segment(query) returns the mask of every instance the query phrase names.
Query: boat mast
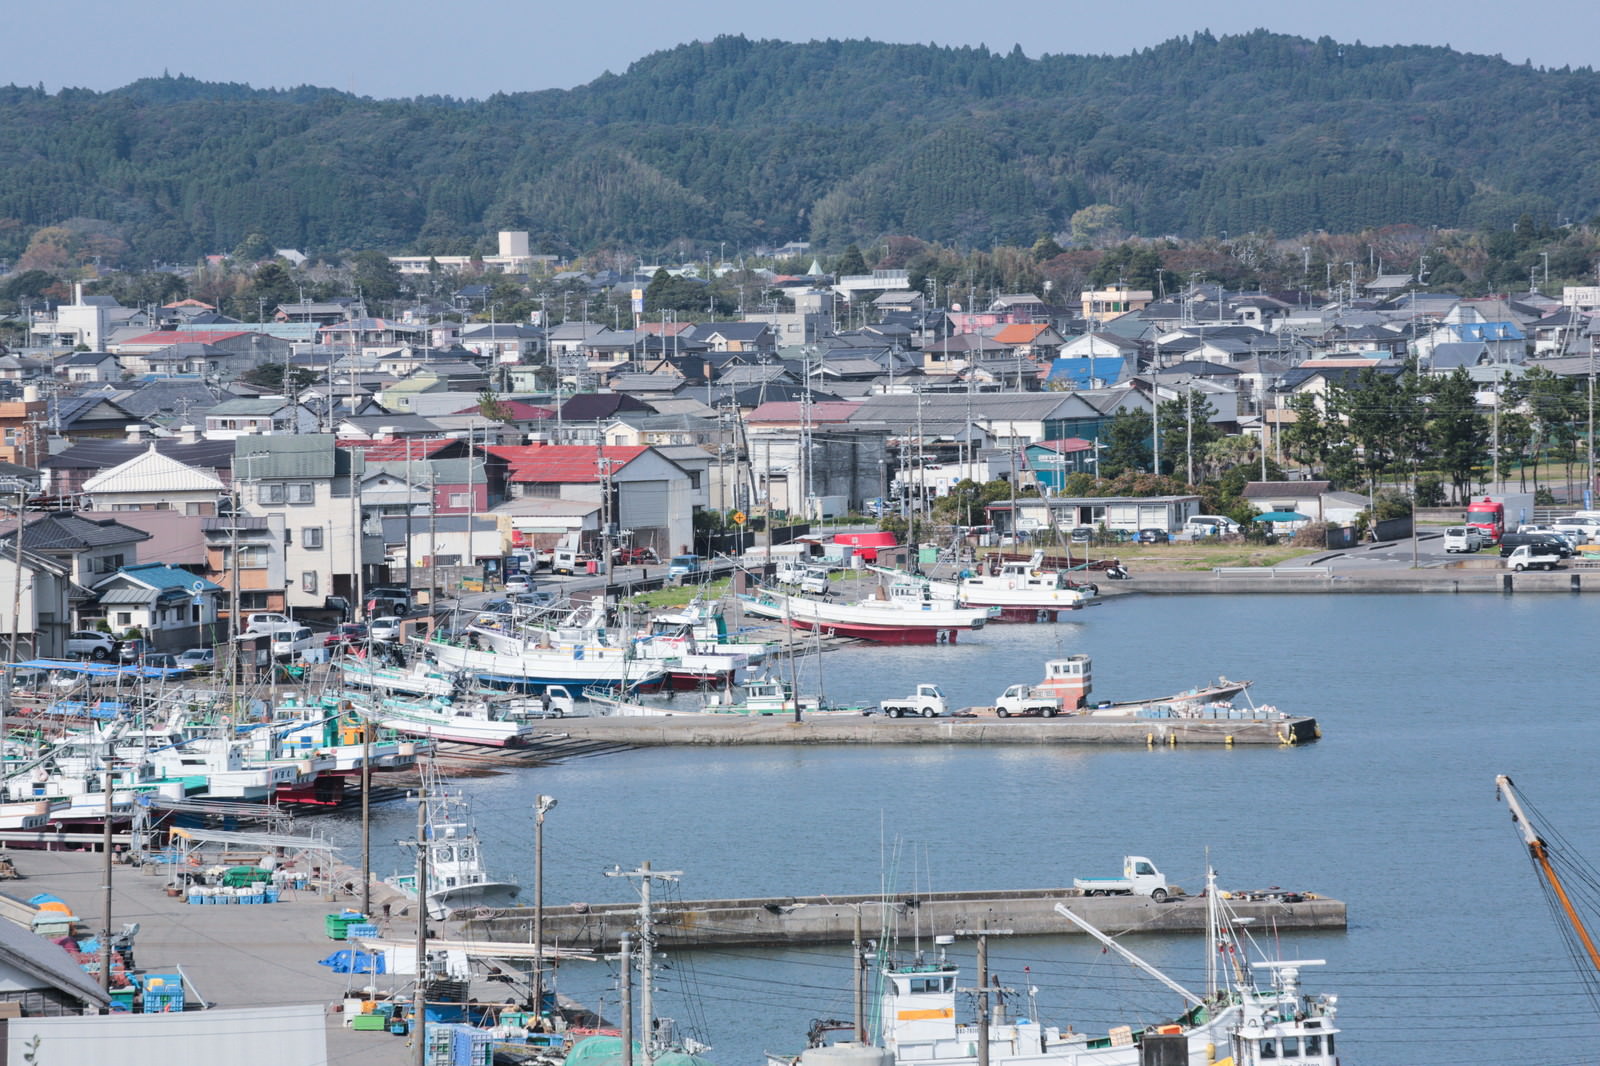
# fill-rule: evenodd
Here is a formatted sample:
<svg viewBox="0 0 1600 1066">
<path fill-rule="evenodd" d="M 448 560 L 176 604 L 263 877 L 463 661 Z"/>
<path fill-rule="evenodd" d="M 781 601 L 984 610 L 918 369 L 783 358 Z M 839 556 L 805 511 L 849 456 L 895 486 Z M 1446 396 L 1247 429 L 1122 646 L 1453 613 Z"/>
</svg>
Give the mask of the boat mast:
<svg viewBox="0 0 1600 1066">
<path fill-rule="evenodd" d="M 1162 983 L 1195 1006 L 1204 1005 L 1205 1001 L 1170 978 L 1153 966 L 1074 913 L 1063 904 L 1056 903 L 1054 910 L 1130 962 Z"/>
<path fill-rule="evenodd" d="M 1513 821 L 1529 850 L 1530 856 L 1549 884 L 1562 910 L 1584 948 L 1591 964 L 1600 972 L 1600 952 L 1573 904 L 1551 861 L 1547 845 L 1524 813 L 1510 778 L 1503 774 L 1496 777 L 1497 791 L 1503 796 L 1512 815 Z"/>
</svg>

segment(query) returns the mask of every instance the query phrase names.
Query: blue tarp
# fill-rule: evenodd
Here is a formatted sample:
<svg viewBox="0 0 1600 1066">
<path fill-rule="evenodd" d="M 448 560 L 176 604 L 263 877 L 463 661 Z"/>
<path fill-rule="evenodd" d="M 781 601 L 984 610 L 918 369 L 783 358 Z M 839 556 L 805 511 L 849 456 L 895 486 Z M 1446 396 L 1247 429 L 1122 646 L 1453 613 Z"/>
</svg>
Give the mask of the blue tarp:
<svg viewBox="0 0 1600 1066">
<path fill-rule="evenodd" d="M 192 673 L 189 667 L 164 668 L 130 665 L 121 665 L 81 660 L 35 659 L 12 664 L 14 668 L 70 671 L 93 677 L 132 677 L 165 678 Z"/>
<path fill-rule="evenodd" d="M 343 949 L 320 961 L 318 965 L 329 966 L 334 973 L 347 974 L 382 974 L 386 973 L 386 965 L 385 956 L 380 952 L 370 952 L 352 949 Z"/>
</svg>

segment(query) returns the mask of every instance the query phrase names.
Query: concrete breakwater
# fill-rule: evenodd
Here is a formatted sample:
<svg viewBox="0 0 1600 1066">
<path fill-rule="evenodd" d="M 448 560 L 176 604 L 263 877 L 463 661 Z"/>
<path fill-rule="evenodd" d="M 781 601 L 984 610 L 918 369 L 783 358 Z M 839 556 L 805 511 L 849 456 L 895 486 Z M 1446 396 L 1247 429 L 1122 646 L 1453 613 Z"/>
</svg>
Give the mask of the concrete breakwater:
<svg viewBox="0 0 1600 1066">
<path fill-rule="evenodd" d="M 562 720 L 558 728 L 573 738 L 635 746 L 810 745 L 843 744 L 999 744 L 1025 745 L 1082 744 L 1156 746 L 1209 745 L 1289 745 L 1312 742 L 1320 736 L 1316 719 L 1307 716 L 1282 719 L 1061 717 L 1050 719 L 999 719 L 988 717 L 893 719 L 832 711 L 795 722 L 792 717 L 686 713 L 681 715 L 574 718 Z"/>
<path fill-rule="evenodd" d="M 1434 593 L 1453 594 L 1600 593 L 1600 570 L 1578 569 L 1515 573 L 1495 568 L 1388 569 L 1365 572 L 1337 572 L 1328 567 L 1312 566 L 1301 568 L 1229 568 L 1200 572 L 1140 571 L 1117 592 L 1156 594 L 1275 594 L 1342 593 L 1353 594 Z"/>
<path fill-rule="evenodd" d="M 926 936 L 964 929 L 1007 929 L 1018 935 L 1084 935 L 1053 910 L 1062 902 L 1105 933 L 1201 933 L 1206 927 L 1206 900 L 1181 896 L 1159 904 L 1142 896 L 1086 897 L 1072 888 L 941 893 L 894 897 L 851 895 L 710 900 L 658 904 L 652 911 L 659 945 L 664 948 L 849 943 L 859 916 L 866 937 L 877 937 L 884 928 L 909 928 L 914 921 Z M 637 929 L 637 905 L 579 905 L 544 908 L 543 929 L 546 940 L 564 948 L 598 952 L 616 950 L 619 934 Z M 1230 900 L 1234 913 L 1278 928 L 1343 930 L 1347 924 L 1345 903 L 1327 898 Z M 505 942 L 527 942 L 534 922 L 532 908 L 516 908 L 466 920 L 467 937 Z"/>
</svg>

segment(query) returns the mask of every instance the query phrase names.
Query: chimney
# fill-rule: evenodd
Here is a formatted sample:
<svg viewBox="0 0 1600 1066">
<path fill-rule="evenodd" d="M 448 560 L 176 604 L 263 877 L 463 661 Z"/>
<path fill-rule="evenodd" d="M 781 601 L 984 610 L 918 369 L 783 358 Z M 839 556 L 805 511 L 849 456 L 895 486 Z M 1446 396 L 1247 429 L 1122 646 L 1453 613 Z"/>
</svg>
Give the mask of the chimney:
<svg viewBox="0 0 1600 1066">
<path fill-rule="evenodd" d="M 199 442 L 200 437 L 198 429 L 195 425 L 185 425 L 180 427 L 178 437 L 180 443 L 185 444 L 195 444 Z"/>
<path fill-rule="evenodd" d="M 22 398 L 24 403 L 35 403 L 40 402 L 41 398 L 40 390 L 37 385 L 26 385 L 23 390 Z"/>
<path fill-rule="evenodd" d="M 131 443 L 143 443 L 146 428 L 143 423 L 133 423 L 126 426 L 127 441 Z"/>
</svg>

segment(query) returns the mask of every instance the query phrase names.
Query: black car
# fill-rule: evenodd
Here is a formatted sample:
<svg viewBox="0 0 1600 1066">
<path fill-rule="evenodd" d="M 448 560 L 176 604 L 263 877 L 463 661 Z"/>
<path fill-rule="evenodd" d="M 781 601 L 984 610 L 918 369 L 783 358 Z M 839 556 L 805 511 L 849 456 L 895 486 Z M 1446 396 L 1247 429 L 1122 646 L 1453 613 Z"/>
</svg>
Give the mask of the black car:
<svg viewBox="0 0 1600 1066">
<path fill-rule="evenodd" d="M 1167 543 L 1171 540 L 1168 531 L 1154 527 L 1149 527 L 1138 530 L 1138 542 L 1146 544 Z"/>
<path fill-rule="evenodd" d="M 1499 553 L 1501 558 L 1508 557 L 1517 547 L 1525 545 L 1535 545 L 1557 553 L 1564 559 L 1573 557 L 1574 551 L 1567 539 L 1555 533 L 1515 533 L 1509 532 L 1502 535 Z"/>
</svg>

